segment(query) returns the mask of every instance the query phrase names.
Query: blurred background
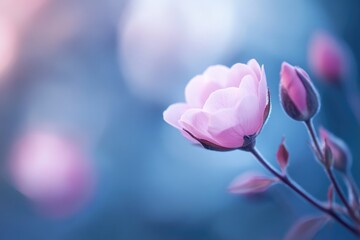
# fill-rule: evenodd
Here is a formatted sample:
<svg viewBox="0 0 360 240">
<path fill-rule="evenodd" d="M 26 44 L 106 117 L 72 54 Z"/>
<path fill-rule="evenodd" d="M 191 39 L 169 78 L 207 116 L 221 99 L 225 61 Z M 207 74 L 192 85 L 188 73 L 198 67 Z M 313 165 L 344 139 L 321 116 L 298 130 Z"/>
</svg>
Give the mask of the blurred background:
<svg viewBox="0 0 360 240">
<path fill-rule="evenodd" d="M 227 192 L 228 185 L 240 173 L 250 170 L 267 172 L 259 166 L 253 157 L 243 152 L 212 152 L 192 145 L 175 129 L 167 125 L 162 118 L 162 113 L 169 104 L 184 100 L 183 91 L 187 82 L 195 75 L 203 72 L 208 65 L 223 64 L 228 66 L 255 58 L 265 67 L 272 98 L 272 113 L 257 142 L 258 148 L 274 165 L 277 146 L 285 135 L 290 155 L 289 173 L 310 192 L 321 200 L 325 200 L 329 182 L 312 156 L 305 128 L 285 115 L 279 104 L 278 91 L 280 67 L 282 60 L 303 67 L 312 77 L 321 94 L 322 108 L 315 120 L 315 126 L 324 126 L 347 142 L 354 156 L 353 170 L 355 181 L 360 182 L 360 127 L 343 93 L 339 88 L 318 79 L 309 69 L 308 50 L 312 36 L 320 30 L 328 32 L 346 47 L 351 56 L 351 73 L 345 80 L 356 90 L 359 79 L 357 72 L 360 66 L 360 2 L 355 0 L 321 0 L 317 1 L 205 0 L 0 0 L 0 239 L 88 239 L 160 239 L 183 240 L 282 239 L 290 227 L 301 217 L 320 213 L 281 185 L 274 186 L 268 192 L 250 197 L 234 195 Z M 337 223 L 330 223 L 317 235 L 315 239 L 356 239 Z"/>
</svg>

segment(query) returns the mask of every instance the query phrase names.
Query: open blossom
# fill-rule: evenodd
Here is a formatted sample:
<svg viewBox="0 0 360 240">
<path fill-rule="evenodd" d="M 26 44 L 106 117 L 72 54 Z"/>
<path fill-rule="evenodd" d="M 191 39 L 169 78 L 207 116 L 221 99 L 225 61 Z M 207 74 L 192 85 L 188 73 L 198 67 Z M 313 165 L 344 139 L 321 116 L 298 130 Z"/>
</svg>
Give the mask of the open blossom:
<svg viewBox="0 0 360 240">
<path fill-rule="evenodd" d="M 321 79 L 326 81 L 330 83 L 335 83 L 341 81 L 345 77 L 347 70 L 347 62 L 346 52 L 344 46 L 334 37 L 327 33 L 323 32 L 317 32 L 313 37 L 310 43 L 308 56 L 310 66 L 316 75 Z"/>
<path fill-rule="evenodd" d="M 299 121 L 307 121 L 315 115 L 319 109 L 319 100 L 318 94 L 315 88 L 311 82 L 310 78 L 306 72 L 301 68 L 292 66 L 284 61 L 281 68 L 280 92 L 281 102 L 284 109 L 287 114 L 292 118 Z"/>
<path fill-rule="evenodd" d="M 230 150 L 240 148 L 244 149 L 254 143 L 255 137 L 260 131 L 269 113 L 270 104 L 264 67 L 260 67 L 256 60 L 252 59 L 246 64 L 237 63 L 230 68 L 221 65 L 211 66 L 205 70 L 204 74 L 195 76 L 187 85 L 185 91 L 185 96 L 186 102 L 173 104 L 166 109 L 163 115 L 165 121 L 182 132 L 184 136 L 193 142 L 202 144 L 206 148 L 214 150 Z"/>
</svg>

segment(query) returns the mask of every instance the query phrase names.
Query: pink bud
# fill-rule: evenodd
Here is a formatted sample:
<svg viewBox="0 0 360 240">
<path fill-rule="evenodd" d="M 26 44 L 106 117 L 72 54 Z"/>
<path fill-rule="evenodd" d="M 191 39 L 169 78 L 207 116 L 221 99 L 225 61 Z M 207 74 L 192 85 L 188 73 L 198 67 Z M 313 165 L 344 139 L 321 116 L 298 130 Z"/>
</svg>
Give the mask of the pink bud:
<svg viewBox="0 0 360 240">
<path fill-rule="evenodd" d="M 319 108 L 319 99 L 317 91 L 313 85 L 307 73 L 302 69 L 298 67 L 294 67 L 286 62 L 283 62 L 280 75 L 281 76 L 280 83 L 280 96 L 282 105 L 286 113 L 292 118 L 299 121 L 306 121 L 310 119 L 318 112 Z"/>
<path fill-rule="evenodd" d="M 278 149 L 277 154 L 276 153 L 277 160 L 283 173 L 285 174 L 288 163 L 289 154 L 286 148 L 284 143 L 284 139 L 283 139 Z"/>
<path fill-rule="evenodd" d="M 93 187 L 94 179 L 92 165 L 86 157 L 84 153 L 76 142 L 60 134 L 42 130 L 33 131 L 21 136 L 15 143 L 9 163 L 10 176 L 16 188 L 24 195 L 38 206 L 43 213 L 55 217 L 64 217 L 72 214 L 83 206 L 90 198 Z"/>
<path fill-rule="evenodd" d="M 320 131 L 320 136 L 324 147 L 327 146 L 330 148 L 332 157 L 333 165 L 334 168 L 341 172 L 346 173 L 351 170 L 350 169 L 352 164 L 352 156 L 345 142 L 328 131 L 324 128 L 320 128 L 319 133 Z"/>
<path fill-rule="evenodd" d="M 316 75 L 321 79 L 330 83 L 336 83 L 344 79 L 344 78 L 347 73 L 347 58 L 345 48 L 336 38 L 325 32 L 317 32 L 312 38 L 310 43 L 308 55 L 309 59 L 309 63 L 311 68 Z"/>
<path fill-rule="evenodd" d="M 244 174 L 239 176 L 230 184 L 229 188 L 228 188 L 231 193 L 242 194 L 252 194 L 262 192 L 266 190 L 272 185 L 277 182 L 277 179 L 271 178 L 255 173 L 246 173 Z"/>
</svg>

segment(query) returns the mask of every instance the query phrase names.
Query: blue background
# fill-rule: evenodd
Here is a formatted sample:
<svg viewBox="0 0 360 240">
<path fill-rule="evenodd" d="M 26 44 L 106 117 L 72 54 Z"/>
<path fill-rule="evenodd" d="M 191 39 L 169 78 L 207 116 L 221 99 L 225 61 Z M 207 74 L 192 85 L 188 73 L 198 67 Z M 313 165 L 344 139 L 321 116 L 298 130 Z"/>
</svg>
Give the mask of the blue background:
<svg viewBox="0 0 360 240">
<path fill-rule="evenodd" d="M 183 90 L 189 79 L 214 63 L 228 66 L 254 58 L 265 67 L 272 98 L 271 116 L 257 140 L 258 149 L 274 164 L 277 147 L 284 135 L 290 154 L 289 174 L 306 189 L 321 200 L 325 200 L 329 182 L 312 155 L 306 131 L 302 124 L 288 118 L 281 108 L 278 97 L 279 72 L 282 61 L 301 66 L 311 74 L 307 61 L 307 49 L 312 34 L 323 28 L 347 43 L 355 56 L 357 70 L 360 66 L 360 2 L 355 0 L 335 1 L 240 0 L 189 1 L 139 0 L 135 1 L 95 0 L 48 0 L 22 30 L 18 54 L 12 67 L 6 75 L 0 75 L 0 79 L 8 84 L 1 89 L 0 112 L 0 154 L 2 161 L 0 184 L 0 239 L 167 239 L 186 240 L 282 239 L 286 232 L 300 217 L 319 214 L 313 207 L 306 203 L 280 183 L 259 196 L 247 197 L 227 193 L 228 184 L 240 173 L 251 170 L 267 172 L 247 153 L 238 151 L 222 153 L 205 150 L 192 145 L 162 119 L 162 113 L 169 104 L 183 100 Z M 9 152 L 17 132 L 29 123 L 50 124 L 85 137 L 95 167 L 97 182 L 93 197 L 80 211 L 64 218 L 53 218 L 40 214 L 29 200 L 15 189 L 5 167 Z M 360 159 L 360 128 L 339 89 L 327 85 L 313 77 L 314 83 L 320 92 L 322 107 L 315 119 L 315 126 L 324 126 L 346 141 L 355 156 L 352 171 L 359 183 Z M 331 222 L 317 235 L 316 239 L 356 239 L 338 224 Z M 350 81 L 360 82 L 356 74 Z"/>
</svg>

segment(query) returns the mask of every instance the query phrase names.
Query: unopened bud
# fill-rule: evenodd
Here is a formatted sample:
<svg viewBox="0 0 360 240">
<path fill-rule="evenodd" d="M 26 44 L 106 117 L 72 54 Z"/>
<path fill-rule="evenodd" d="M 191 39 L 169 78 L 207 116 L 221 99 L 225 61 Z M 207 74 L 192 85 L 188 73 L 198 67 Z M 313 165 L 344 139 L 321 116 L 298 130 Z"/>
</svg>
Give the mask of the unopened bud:
<svg viewBox="0 0 360 240">
<path fill-rule="evenodd" d="M 307 121 L 311 119 L 318 111 L 320 106 L 319 103 L 319 97 L 317 91 L 311 82 L 310 78 L 306 72 L 302 69 L 298 67 L 295 67 L 285 62 L 283 62 L 280 75 L 281 76 L 280 85 L 280 96 L 282 105 L 286 113 L 292 118 L 298 121 Z"/>
</svg>

